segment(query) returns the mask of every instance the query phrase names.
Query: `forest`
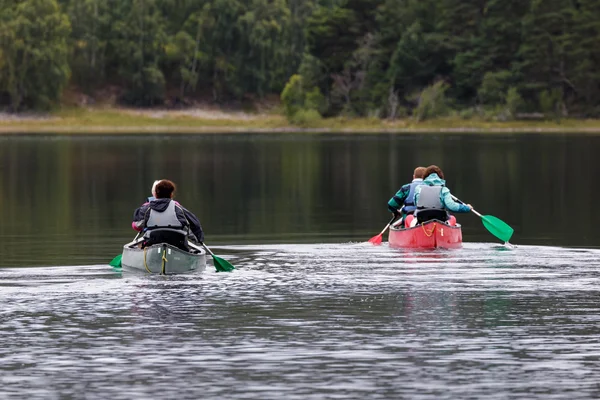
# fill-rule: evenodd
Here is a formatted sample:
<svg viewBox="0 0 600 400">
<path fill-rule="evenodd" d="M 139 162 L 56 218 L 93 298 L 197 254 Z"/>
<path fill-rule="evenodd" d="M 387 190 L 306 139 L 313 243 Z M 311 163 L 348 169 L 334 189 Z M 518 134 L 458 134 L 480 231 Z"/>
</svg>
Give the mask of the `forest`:
<svg viewBox="0 0 600 400">
<path fill-rule="evenodd" d="M 254 101 L 270 97 L 280 98 L 285 113 L 291 121 L 340 115 L 396 119 L 410 116 L 419 120 L 452 114 L 467 118 L 482 116 L 503 120 L 541 116 L 545 118 L 597 118 L 600 113 L 600 0 L 123 0 L 0 0 L 0 108 L 6 111 L 48 110 L 60 105 L 64 90 L 71 87 L 89 95 L 107 88 L 117 88 L 119 104 L 138 107 L 185 106 L 200 98 L 222 105 Z"/>
</svg>

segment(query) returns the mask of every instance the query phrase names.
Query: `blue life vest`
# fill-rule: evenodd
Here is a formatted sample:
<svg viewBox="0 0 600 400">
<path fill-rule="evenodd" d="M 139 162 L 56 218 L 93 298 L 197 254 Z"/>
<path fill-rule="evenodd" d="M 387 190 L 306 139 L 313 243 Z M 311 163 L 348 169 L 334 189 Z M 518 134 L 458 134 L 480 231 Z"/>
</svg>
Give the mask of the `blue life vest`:
<svg viewBox="0 0 600 400">
<path fill-rule="evenodd" d="M 413 213 L 417 208 L 414 202 L 415 192 L 417 186 L 423 185 L 423 180 L 418 180 L 420 181 L 415 181 L 411 182 L 410 186 L 410 190 L 404 202 L 404 204 L 403 209 L 404 213 L 409 214 Z"/>
</svg>

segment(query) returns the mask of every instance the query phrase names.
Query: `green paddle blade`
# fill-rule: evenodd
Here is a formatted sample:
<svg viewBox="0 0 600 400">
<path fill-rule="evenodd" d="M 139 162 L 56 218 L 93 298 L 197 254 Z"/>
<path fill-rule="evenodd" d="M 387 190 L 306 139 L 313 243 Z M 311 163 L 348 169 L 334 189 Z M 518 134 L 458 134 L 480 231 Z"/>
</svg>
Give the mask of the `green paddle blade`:
<svg viewBox="0 0 600 400">
<path fill-rule="evenodd" d="M 482 222 L 486 229 L 492 234 L 504 242 L 508 242 L 512 236 L 514 231 L 510 226 L 503 221 L 493 216 L 489 215 L 484 215 L 486 216 L 482 216 Z"/>
<path fill-rule="evenodd" d="M 114 258 L 109 264 L 111 266 L 117 268 L 121 268 L 121 264 L 122 254 L 120 254 Z"/>
<path fill-rule="evenodd" d="M 213 259 L 213 263 L 215 267 L 217 272 L 229 272 L 235 269 L 235 267 L 227 261 L 221 258 L 214 255 L 212 255 Z"/>
</svg>

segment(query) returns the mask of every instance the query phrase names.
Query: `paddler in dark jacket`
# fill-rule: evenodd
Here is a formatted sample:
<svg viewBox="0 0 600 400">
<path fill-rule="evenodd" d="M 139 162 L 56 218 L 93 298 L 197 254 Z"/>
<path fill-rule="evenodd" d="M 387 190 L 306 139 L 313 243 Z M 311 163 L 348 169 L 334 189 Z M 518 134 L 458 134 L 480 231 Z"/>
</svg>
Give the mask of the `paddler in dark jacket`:
<svg viewBox="0 0 600 400">
<path fill-rule="evenodd" d="M 388 202 L 388 209 L 397 217 L 401 217 L 393 226 L 401 226 L 407 215 L 413 214 L 416 209 L 414 201 L 414 196 L 417 186 L 423 184 L 423 179 L 426 168 L 424 167 L 416 167 L 413 173 L 413 178 L 412 182 L 404 185 L 401 188 Z"/>
<path fill-rule="evenodd" d="M 197 242 L 204 242 L 204 237 L 203 230 L 197 217 L 174 200 L 173 197 L 176 188 L 174 183 L 168 180 L 160 180 L 153 188 L 153 195 L 157 198 L 146 203 L 134 211 L 132 227 L 138 231 L 145 231 L 144 236 L 149 238 L 152 230 L 162 230 L 178 232 L 184 234 L 192 233 L 187 237 Z"/>
</svg>

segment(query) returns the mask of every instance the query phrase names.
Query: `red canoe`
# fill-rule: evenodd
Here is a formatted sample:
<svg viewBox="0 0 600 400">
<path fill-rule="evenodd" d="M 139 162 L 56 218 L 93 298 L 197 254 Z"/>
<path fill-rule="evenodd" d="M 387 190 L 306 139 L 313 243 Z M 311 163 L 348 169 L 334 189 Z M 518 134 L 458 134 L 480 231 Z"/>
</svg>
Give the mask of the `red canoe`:
<svg viewBox="0 0 600 400">
<path fill-rule="evenodd" d="M 460 224 L 452 226 L 438 220 L 432 220 L 408 229 L 390 228 L 388 240 L 390 247 L 399 248 L 416 248 L 423 249 L 446 248 L 458 248 L 462 246 L 462 233 Z"/>
</svg>

